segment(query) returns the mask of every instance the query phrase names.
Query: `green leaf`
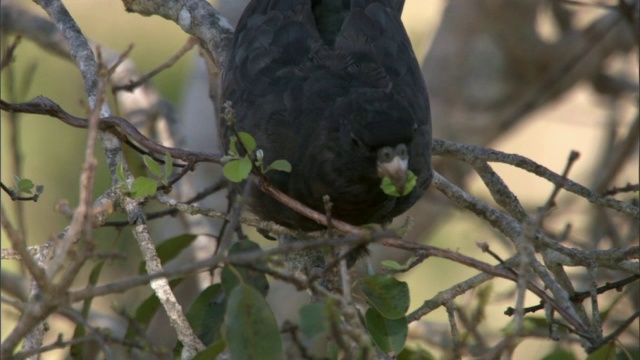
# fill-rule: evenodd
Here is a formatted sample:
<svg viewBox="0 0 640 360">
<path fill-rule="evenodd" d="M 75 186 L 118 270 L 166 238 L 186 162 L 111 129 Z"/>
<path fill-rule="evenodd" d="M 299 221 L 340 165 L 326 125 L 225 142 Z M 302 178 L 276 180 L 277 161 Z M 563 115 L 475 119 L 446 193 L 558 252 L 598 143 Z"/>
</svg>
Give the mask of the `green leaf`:
<svg viewBox="0 0 640 360">
<path fill-rule="evenodd" d="M 223 168 L 223 173 L 225 177 L 229 180 L 233 182 L 239 182 L 244 180 L 249 176 L 252 167 L 251 160 L 246 156 L 241 159 L 237 160 L 233 160 L 225 164 Z"/>
<path fill-rule="evenodd" d="M 403 190 L 402 194 L 400 194 L 399 189 L 397 189 L 395 185 L 389 176 L 385 176 L 382 180 L 380 187 L 385 194 L 396 197 L 404 196 L 410 193 L 415 187 L 417 183 L 417 177 L 412 171 L 408 171 L 404 189 Z"/>
<path fill-rule="evenodd" d="M 410 193 L 415 187 L 417 183 L 417 177 L 413 172 L 409 170 L 407 174 L 407 178 L 404 190 L 402 196 L 406 195 Z"/>
<path fill-rule="evenodd" d="M 26 193 L 31 194 L 33 189 L 35 185 L 34 184 L 31 180 L 27 179 L 19 179 L 17 182 L 17 188 L 18 192 Z"/>
<path fill-rule="evenodd" d="M 313 303 L 302 307 L 298 310 L 300 328 L 305 335 L 311 338 L 326 331 L 329 327 L 329 317 L 326 310 L 326 304 L 322 303 Z"/>
<path fill-rule="evenodd" d="M 390 353 L 397 354 L 401 351 L 405 344 L 408 332 L 408 325 L 406 317 L 403 316 L 396 319 L 388 319 L 386 318 L 374 308 L 369 308 L 365 315 L 367 329 L 376 344 L 384 353 L 388 354 Z"/>
<path fill-rule="evenodd" d="M 154 159 L 147 155 L 143 155 L 143 160 L 145 164 L 150 171 L 154 176 L 161 177 L 162 175 L 162 171 L 159 165 Z"/>
<path fill-rule="evenodd" d="M 221 282 L 226 294 L 230 294 L 231 292 L 238 284 L 243 283 L 257 289 L 265 297 L 269 289 L 269 284 L 264 273 L 250 269 L 228 265 L 223 268 L 221 274 Z M 243 240 L 235 243 L 229 250 L 229 256 L 236 255 L 244 252 L 253 251 L 259 251 L 260 249 L 259 245 L 249 240 Z M 266 266 L 265 262 L 255 262 L 254 266 L 259 267 Z M 238 279 L 238 274 L 242 279 Z"/>
<path fill-rule="evenodd" d="M 384 193 L 391 196 L 398 197 L 400 196 L 399 192 L 395 185 L 389 176 L 385 176 L 382 180 L 380 187 L 382 189 Z"/>
<path fill-rule="evenodd" d="M 257 146 L 256 141 L 253 136 L 248 133 L 244 132 L 239 132 L 238 135 L 243 145 L 247 152 L 252 153 L 253 153 Z"/>
<path fill-rule="evenodd" d="M 382 260 L 381 265 L 386 269 L 394 271 L 403 271 L 407 270 L 408 266 L 406 265 L 399 264 L 398 262 L 391 260 Z"/>
<path fill-rule="evenodd" d="M 587 356 L 586 360 L 614 360 L 616 357 L 616 346 L 614 340 L 605 344 Z"/>
<path fill-rule="evenodd" d="M 366 298 L 367 303 L 376 309 L 387 319 L 397 319 L 403 317 L 409 307 L 410 300 L 409 293 L 409 289 L 407 283 L 400 281 L 389 275 L 373 275 L 362 279 L 360 287 Z"/>
<path fill-rule="evenodd" d="M 192 234 L 183 234 L 166 240 L 162 242 L 158 245 L 156 245 L 156 252 L 163 265 L 167 263 L 171 260 L 175 258 L 187 247 L 195 240 L 197 236 Z M 145 262 L 141 261 L 139 268 L 139 274 L 146 274 Z"/>
<path fill-rule="evenodd" d="M 116 169 L 116 174 L 117 176 L 120 181 L 126 184 L 126 178 L 124 174 L 124 164 L 123 162 L 119 162 Z"/>
<path fill-rule="evenodd" d="M 210 286 L 200 293 L 187 312 L 186 316 L 193 330 L 204 345 L 210 345 L 220 340 L 216 335 L 219 331 L 224 321 L 226 302 L 226 298 L 220 283 Z"/>
<path fill-rule="evenodd" d="M 284 359 L 281 337 L 275 318 L 265 299 L 257 290 L 250 286 L 239 284 L 229 295 L 226 314 L 226 322 L 227 328 L 226 337 L 232 360 L 277 360 Z"/>
<path fill-rule="evenodd" d="M 170 154 L 166 153 L 164 157 L 164 178 L 167 179 L 173 172 L 173 160 Z"/>
<path fill-rule="evenodd" d="M 292 168 L 291 164 L 286 160 L 282 159 L 280 159 L 273 162 L 268 166 L 267 171 L 272 170 L 276 170 L 286 172 L 288 173 L 291 172 Z"/>
<path fill-rule="evenodd" d="M 147 177 L 141 176 L 136 178 L 132 184 L 130 190 L 133 197 L 137 199 L 155 195 L 157 190 L 157 181 Z"/>
<path fill-rule="evenodd" d="M 196 355 L 192 360 L 207 360 L 216 359 L 218 355 L 222 353 L 226 346 L 226 342 L 222 339 L 211 345 L 201 352 Z"/>
</svg>

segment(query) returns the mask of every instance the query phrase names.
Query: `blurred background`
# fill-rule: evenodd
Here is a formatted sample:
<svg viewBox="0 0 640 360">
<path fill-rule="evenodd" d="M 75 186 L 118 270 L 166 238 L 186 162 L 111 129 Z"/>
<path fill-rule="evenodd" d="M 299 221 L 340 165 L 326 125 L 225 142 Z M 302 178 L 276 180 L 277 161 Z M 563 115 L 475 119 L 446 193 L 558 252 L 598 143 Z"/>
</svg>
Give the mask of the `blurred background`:
<svg viewBox="0 0 640 360">
<path fill-rule="evenodd" d="M 572 149 L 580 153 L 580 158 L 568 177 L 596 191 L 638 183 L 638 52 L 637 29 L 619 16 L 615 1 L 471 0 L 406 0 L 403 19 L 424 72 L 431 99 L 435 137 L 520 154 L 560 174 Z M 46 188 L 38 202 L 13 203 L 3 192 L 1 204 L 12 222 L 20 227 L 29 245 L 41 244 L 64 230 L 70 219 L 53 209 L 63 199 L 74 209 L 78 201 L 79 170 L 82 163 L 86 133 L 48 117 L 19 115 L 13 132 L 10 121 L 0 120 L 2 181 L 11 185 L 16 174 Z M 112 0 L 69 0 L 65 3 L 87 38 L 117 53 L 134 44 L 130 58 L 142 74 L 165 62 L 189 37 L 172 21 L 125 12 L 121 2 Z M 197 50 L 192 50 L 172 67 L 152 79 L 153 86 L 176 111 L 175 139 L 187 149 L 219 152 L 214 109 L 208 97 L 208 79 Z M 80 76 L 73 63 L 49 53 L 24 37 L 15 54 L 15 64 L 1 74 L 2 99 L 17 103 L 44 94 L 72 114 L 85 117 L 87 105 Z M 409 238 L 460 252 L 487 262 L 494 262 L 477 248 L 476 242 L 486 242 L 505 259 L 515 251 L 505 238 L 472 215 L 453 207 L 446 199 L 433 191 L 408 214 L 415 220 Z M 560 235 L 568 223 L 573 227 L 568 240 L 575 247 L 601 249 L 637 243 L 637 224 L 600 210 L 577 196 L 561 193 L 557 209 L 545 224 L 548 232 Z M 439 259 L 430 259 L 401 278 L 410 284 L 413 309 L 443 290 L 478 273 L 474 270 Z M 121 279 L 136 273 L 141 258 L 127 229 L 99 228 L 94 235 L 103 252 L 126 254 L 126 259 L 115 259 L 101 280 Z M 530 212 L 543 205 L 553 188 L 549 182 L 510 166 L 497 164 L 493 166 Z M 124 294 L 95 299 L 93 324 L 121 333 L 125 322 L 114 315 L 114 304 L 132 310 L 151 293 L 144 287 Z M 491 298 L 481 330 L 495 335 L 486 337 L 495 343 L 510 319 L 502 314 L 510 302 L 513 285 L 496 279 L 486 286 Z M 469 167 L 435 156 L 433 161 L 439 172 L 477 197 L 494 204 L 486 188 Z M 442 345 L 448 330 L 446 312 L 440 308 L 423 319 L 425 327 L 414 327 L 410 336 Z M 543 336 L 536 340 L 528 339 L 518 346 L 514 359 L 540 359 L 557 345 Z M 200 165 L 182 194 L 195 193 L 219 177 L 219 168 Z M 274 304 L 288 304 L 283 308 L 273 308 L 280 319 L 289 318 L 292 299 L 289 288 L 274 284 L 270 296 Z M 185 231 L 183 218 L 152 225 L 158 242 Z M 204 236 L 176 262 L 209 256 L 215 244 L 210 236 Z M 74 325 L 65 318 L 53 316 L 45 343 L 54 342 L 60 332 L 69 339 Z M 234 23 L 246 1 L 212 2 Z M 213 234 L 217 223 L 206 219 L 191 219 L 190 229 L 198 234 Z M 94 196 L 108 189 L 111 181 L 102 156 Z M 2 303 L 2 339 L 14 325 L 17 313 Z M 209 278 L 205 275 L 196 281 L 185 283 L 182 298 L 186 304 Z M 369 265 L 376 267 L 380 258 L 407 259 L 407 254 L 377 248 Z M 3 280 L 22 274 L 17 261 L 2 261 Z M 175 336 L 168 327 L 158 327 L 155 336 L 171 348 Z M 457 299 L 459 307 L 474 307 L 478 295 L 473 292 Z M 201 204 L 225 210 L 224 193 Z M 588 289 L 584 269 L 575 269 L 578 290 Z M 638 343 L 638 322 L 620 340 Z M 638 296 L 629 296 L 618 309 L 638 309 Z M 13 2 L 45 17 L 47 15 L 33 3 L 25 0 Z M 44 359 L 64 359 L 63 350 L 46 353 Z M 3 50 L 13 39 L 14 34 L 2 33 Z M 77 279 L 79 287 L 86 285 L 89 267 Z M 637 201 L 637 193 L 621 194 L 618 198 Z M 19 163 L 8 149 L 17 143 Z M 614 295 L 604 294 L 600 303 L 610 303 Z M 536 305 L 539 300 L 529 295 L 527 305 Z M 617 279 L 619 274 L 606 273 L 604 279 Z M 2 248 L 10 247 L 2 232 Z M 632 143 L 621 151 L 624 141 Z M 265 241 L 264 247 L 276 245 Z"/>
</svg>

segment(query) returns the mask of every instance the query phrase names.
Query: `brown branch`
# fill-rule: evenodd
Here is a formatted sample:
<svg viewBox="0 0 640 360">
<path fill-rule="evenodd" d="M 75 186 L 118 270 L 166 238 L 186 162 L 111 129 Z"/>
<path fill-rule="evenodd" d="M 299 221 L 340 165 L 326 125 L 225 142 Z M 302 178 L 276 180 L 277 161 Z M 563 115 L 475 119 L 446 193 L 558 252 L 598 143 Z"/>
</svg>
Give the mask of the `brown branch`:
<svg viewBox="0 0 640 360">
<path fill-rule="evenodd" d="M 136 142 L 148 150 L 163 155 L 168 153 L 175 159 L 183 160 L 186 162 L 200 162 L 221 163 L 222 155 L 201 152 L 189 151 L 177 148 L 171 148 L 160 144 L 142 135 L 139 130 L 125 119 L 115 116 L 108 116 L 100 118 L 99 127 L 101 131 L 109 132 L 117 136 L 121 136 Z M 76 117 L 68 113 L 57 104 L 51 100 L 45 97 L 39 96 L 25 103 L 12 104 L 0 99 L 0 109 L 5 111 L 45 115 L 56 118 L 73 127 L 78 128 L 87 128 L 87 123 L 86 119 Z"/>
</svg>

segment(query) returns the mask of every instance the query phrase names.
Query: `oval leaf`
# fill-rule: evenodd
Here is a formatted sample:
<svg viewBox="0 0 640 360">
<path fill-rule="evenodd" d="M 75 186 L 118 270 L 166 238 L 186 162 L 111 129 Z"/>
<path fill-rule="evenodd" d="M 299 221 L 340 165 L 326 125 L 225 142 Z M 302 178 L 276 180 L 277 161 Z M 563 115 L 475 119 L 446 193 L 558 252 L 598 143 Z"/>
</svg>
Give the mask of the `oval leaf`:
<svg viewBox="0 0 640 360">
<path fill-rule="evenodd" d="M 33 182 L 29 179 L 20 179 L 17 183 L 17 187 L 19 192 L 21 192 L 31 194 L 34 187 L 35 186 Z"/>
<path fill-rule="evenodd" d="M 203 344 L 208 346 L 221 339 L 216 339 L 216 335 L 223 323 L 225 314 L 226 300 L 221 284 L 218 283 L 210 286 L 200 293 L 189 309 L 186 315 L 188 321 L 194 331 Z"/>
<path fill-rule="evenodd" d="M 116 174 L 118 178 L 122 183 L 126 183 L 126 178 L 124 174 L 124 164 L 123 162 L 119 162 L 116 169 Z"/>
<path fill-rule="evenodd" d="M 142 176 L 135 179 L 131 186 L 131 192 L 133 197 L 137 199 L 149 196 L 155 195 L 157 188 L 157 182 L 153 179 Z"/>
<path fill-rule="evenodd" d="M 164 157 L 164 177 L 167 178 L 172 174 L 173 170 L 173 160 L 170 154 L 168 153 L 166 153 Z"/>
<path fill-rule="evenodd" d="M 298 310 L 300 328 L 305 335 L 311 338 L 326 331 L 329 326 L 328 322 L 330 317 L 327 315 L 326 306 L 324 303 L 313 303 L 302 307 Z"/>
<path fill-rule="evenodd" d="M 275 170 L 287 172 L 291 172 L 292 168 L 291 164 L 286 160 L 282 159 L 278 160 L 277 160 L 270 164 L 267 170 Z"/>
<path fill-rule="evenodd" d="M 409 289 L 407 283 L 400 281 L 389 275 L 374 275 L 362 279 L 360 287 L 366 298 L 367 303 L 379 311 L 386 319 L 397 319 L 403 317 L 409 307 L 410 302 Z"/>
<path fill-rule="evenodd" d="M 408 266 L 406 265 L 399 264 L 399 263 L 393 260 L 383 260 L 381 263 L 382 267 L 389 270 L 396 271 L 403 271 L 408 269 Z"/>
<path fill-rule="evenodd" d="M 249 158 L 245 156 L 241 159 L 237 160 L 233 160 L 224 165 L 223 169 L 223 173 L 225 177 L 229 180 L 233 182 L 239 182 L 245 180 L 248 176 L 251 170 L 251 162 Z"/>
<path fill-rule="evenodd" d="M 284 358 L 280 333 L 275 318 L 264 297 L 255 288 L 241 284 L 234 288 L 228 299 L 226 315 L 226 322 L 227 326 L 226 337 L 232 360 L 279 360 Z"/>
<path fill-rule="evenodd" d="M 378 311 L 373 308 L 369 308 L 365 315 L 367 329 L 376 344 L 383 352 L 388 354 L 390 353 L 397 354 L 401 352 L 405 344 L 408 332 L 408 325 L 406 317 L 401 317 L 397 319 L 388 319 L 382 316 Z"/>
<path fill-rule="evenodd" d="M 247 152 L 251 153 L 255 150 L 257 146 L 256 141 L 253 137 L 253 136 L 248 133 L 244 132 L 239 132 L 238 134 L 241 141 L 243 145 Z"/>
<path fill-rule="evenodd" d="M 143 155 L 143 160 L 145 164 L 151 173 L 155 176 L 159 177 L 162 175 L 162 171 L 159 165 L 154 159 L 147 155 Z"/>
</svg>

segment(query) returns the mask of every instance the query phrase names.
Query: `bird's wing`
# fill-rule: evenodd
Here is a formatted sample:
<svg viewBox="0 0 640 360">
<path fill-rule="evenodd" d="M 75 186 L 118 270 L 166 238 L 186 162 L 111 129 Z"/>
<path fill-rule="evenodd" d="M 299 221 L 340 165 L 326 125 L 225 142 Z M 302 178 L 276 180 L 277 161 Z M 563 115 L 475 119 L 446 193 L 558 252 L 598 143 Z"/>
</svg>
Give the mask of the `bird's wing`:
<svg viewBox="0 0 640 360">
<path fill-rule="evenodd" d="M 223 78 L 223 98 L 232 102 L 232 106 L 235 111 L 239 129 L 250 132 L 258 141 L 258 145 L 269 146 L 269 142 L 278 141 L 281 145 L 273 148 L 282 153 L 266 154 L 272 158 L 280 158 L 292 150 L 286 145 L 300 142 L 292 136 L 300 134 L 295 127 L 299 126 L 297 116 L 292 116 L 291 112 L 298 102 L 290 99 L 290 94 L 295 93 L 296 69 L 308 60 L 322 45 L 322 41 L 316 29 L 310 0 L 252 0 L 238 22 L 232 50 Z M 228 131 L 221 136 L 229 137 Z"/>
<path fill-rule="evenodd" d="M 425 126 L 430 122 L 428 96 L 420 68 L 413 51 L 411 43 L 400 18 L 404 2 L 400 0 L 351 0 L 351 10 L 344 23 L 334 45 L 336 49 L 350 54 L 354 57 L 372 57 L 384 70 L 391 83 L 391 90 L 401 97 L 406 99 L 406 103 L 413 107 L 413 111 L 418 115 L 419 126 Z"/>
</svg>

